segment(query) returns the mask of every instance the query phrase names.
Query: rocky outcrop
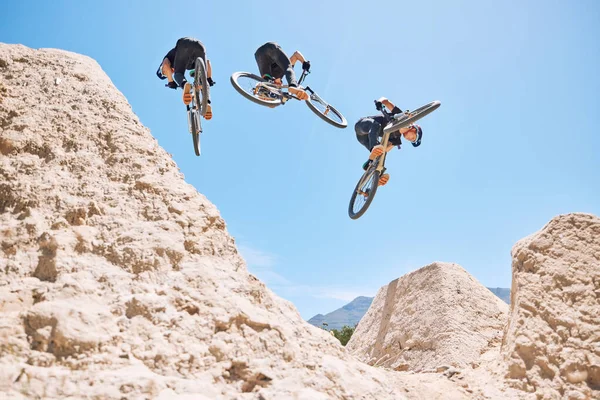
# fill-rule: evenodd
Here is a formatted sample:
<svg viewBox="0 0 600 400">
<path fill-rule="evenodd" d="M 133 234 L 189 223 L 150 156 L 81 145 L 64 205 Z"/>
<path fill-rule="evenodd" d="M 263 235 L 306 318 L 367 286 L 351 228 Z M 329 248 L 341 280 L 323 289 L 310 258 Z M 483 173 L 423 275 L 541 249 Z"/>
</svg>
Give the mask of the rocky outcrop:
<svg viewBox="0 0 600 400">
<path fill-rule="evenodd" d="M 369 364 L 388 367 L 399 371 L 408 370 L 415 371 L 433 369 L 444 366 L 465 367 L 477 364 L 481 354 L 500 345 L 504 325 L 506 321 L 508 306 L 457 264 L 436 262 L 393 281 L 379 290 L 369 310 L 359 323 L 353 336 L 347 346 L 350 351 Z"/>
<path fill-rule="evenodd" d="M 587 214 L 570 214 L 556 217 L 538 232 L 519 241 L 513 248 L 513 277 L 510 321 L 506 328 L 502 349 L 502 353 L 507 363 L 505 371 L 509 383 L 513 386 L 542 398 L 553 398 L 583 399 L 600 398 L 600 218 Z"/>
<path fill-rule="evenodd" d="M 318 314 L 309 319 L 308 322 L 317 327 L 323 327 L 328 330 L 336 329 L 340 329 L 344 326 L 355 327 L 368 310 L 374 298 L 372 297 L 368 297 L 360 296 L 349 303 L 336 310 L 325 315 L 321 314 Z M 510 303 L 510 288 L 492 288 L 488 287 L 489 290 L 506 303 Z"/>
</svg>

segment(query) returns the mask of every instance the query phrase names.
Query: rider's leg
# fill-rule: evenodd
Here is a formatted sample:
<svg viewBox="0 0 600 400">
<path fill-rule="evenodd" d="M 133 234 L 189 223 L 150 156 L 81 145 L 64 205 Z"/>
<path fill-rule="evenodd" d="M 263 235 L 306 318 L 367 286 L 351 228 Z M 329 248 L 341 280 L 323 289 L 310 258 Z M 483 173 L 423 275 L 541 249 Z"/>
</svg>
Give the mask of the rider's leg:
<svg viewBox="0 0 600 400">
<path fill-rule="evenodd" d="M 271 54 L 272 58 L 280 71 L 282 71 L 287 81 L 289 86 L 288 91 L 295 96 L 301 100 L 306 100 L 309 96 L 304 90 L 297 87 L 298 86 L 293 66 L 290 59 L 278 45 L 270 49 Z"/>
<path fill-rule="evenodd" d="M 372 160 L 383 153 L 383 151 L 376 155 L 373 155 L 373 150 L 380 145 L 379 140 L 381 133 L 381 126 L 375 119 L 369 118 L 370 123 L 368 129 L 369 129 L 368 133 L 369 143 L 369 149 L 371 152 L 369 159 Z"/>
<path fill-rule="evenodd" d="M 379 135 L 382 133 L 381 126 L 378 122 L 370 118 L 367 119 L 373 121 L 369 123 L 368 130 L 369 144 L 371 152 L 368 160 L 363 167 L 364 169 L 376 158 L 382 155 L 384 151 L 383 145 L 379 144 Z M 383 186 L 388 182 L 390 177 L 389 174 L 385 173 L 379 179 L 378 185 Z M 389 143 L 385 151 L 388 152 L 393 148 L 393 144 Z"/>
<path fill-rule="evenodd" d="M 176 51 L 173 68 L 175 69 L 174 80 L 181 88 L 185 83 L 185 70 L 195 69 L 195 62 L 197 57 L 205 58 L 205 49 L 202 43 L 197 40 L 190 38 L 180 38 L 176 45 Z"/>
<path fill-rule="evenodd" d="M 191 54 L 191 63 L 193 64 L 192 68 L 195 68 L 196 59 L 201 58 L 204 62 L 206 69 L 207 80 L 208 78 L 212 78 L 212 67 L 210 61 L 206 56 L 206 52 L 204 47 L 201 43 L 198 45 L 194 45 Z M 212 119 L 213 115 L 212 107 L 210 99 L 210 91 L 208 91 L 207 101 L 208 102 L 204 118 L 208 120 Z"/>
<path fill-rule="evenodd" d="M 181 67 L 182 63 L 177 63 L 176 59 L 173 78 L 177 85 L 183 88 L 183 100 L 184 104 L 188 105 L 191 103 L 192 97 L 190 93 L 191 86 L 185 78 L 185 68 Z"/>
<path fill-rule="evenodd" d="M 383 145 L 379 144 L 381 145 L 376 145 L 372 150 L 369 157 L 369 160 L 373 160 L 378 157 L 382 155 L 384 151 Z M 385 149 L 386 153 L 392 150 L 394 146 L 392 144 L 388 144 L 387 148 Z"/>
<path fill-rule="evenodd" d="M 178 85 L 183 86 L 183 102 L 187 105 L 191 103 L 192 97 L 190 92 L 191 90 L 191 85 L 186 81 L 184 76 L 185 70 L 195 69 L 196 58 L 202 58 L 204 61 L 206 57 L 205 49 L 201 42 L 194 39 L 184 38 L 177 41 L 175 61 L 175 73 L 174 78 Z M 212 109 L 209 115 L 207 109 L 208 119 L 212 116 Z"/>
<path fill-rule="evenodd" d="M 383 155 L 383 147 L 382 145 L 378 145 L 373 148 L 373 149 L 370 155 L 369 160 L 370 161 L 374 160 L 377 157 L 381 156 L 382 153 Z M 389 180 L 390 176 L 388 173 L 384 173 L 386 174 L 381 175 L 379 179 L 379 184 L 380 186 L 384 186 Z M 394 146 L 393 144 L 388 143 L 388 145 L 386 149 L 386 153 L 392 150 Z"/>
<path fill-rule="evenodd" d="M 259 71 L 261 77 L 265 77 L 265 75 L 272 76 L 271 65 L 273 62 L 270 56 L 269 48 L 271 47 L 272 43 L 267 43 L 256 50 L 255 54 L 255 58 Z"/>
<path fill-rule="evenodd" d="M 370 146 L 369 133 L 373 120 L 371 118 L 361 118 L 355 125 L 355 129 L 356 137 L 360 144 L 361 144 L 368 150 L 372 149 Z"/>
<path fill-rule="evenodd" d="M 184 45 L 180 45 L 178 41 L 178 44 L 173 67 L 174 69 L 174 73 L 173 77 L 175 82 L 181 87 L 185 87 L 184 86 L 186 82 L 185 75 L 185 71 L 188 69 L 187 66 L 190 54 L 189 49 Z"/>
<path fill-rule="evenodd" d="M 293 66 L 290 60 L 281 48 L 273 49 L 273 57 L 275 62 L 279 68 L 283 71 L 289 86 L 296 87 L 297 83 L 294 70 L 293 71 Z"/>
<path fill-rule="evenodd" d="M 372 148 L 370 134 L 373 124 L 380 125 L 371 118 L 365 117 L 367 118 L 361 118 L 355 125 L 355 131 L 357 139 L 367 150 L 371 151 Z M 370 164 L 372 160 L 370 157 L 363 165 L 363 169 L 366 170 Z M 378 143 L 377 141 L 374 143 Z"/>
</svg>

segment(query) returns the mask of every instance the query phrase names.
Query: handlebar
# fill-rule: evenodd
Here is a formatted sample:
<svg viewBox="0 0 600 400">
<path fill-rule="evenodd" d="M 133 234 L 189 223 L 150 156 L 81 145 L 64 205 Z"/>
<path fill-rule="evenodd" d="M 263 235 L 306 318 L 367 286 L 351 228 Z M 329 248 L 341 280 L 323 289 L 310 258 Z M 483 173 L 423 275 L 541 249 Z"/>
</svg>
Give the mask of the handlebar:
<svg viewBox="0 0 600 400">
<path fill-rule="evenodd" d="M 303 71 L 299 79 L 298 80 L 298 85 L 302 85 L 302 84 L 306 77 L 310 72 L 309 70 L 304 70 L 303 68 Z"/>
<path fill-rule="evenodd" d="M 374 100 L 375 106 L 378 111 L 380 111 L 385 118 L 388 123 L 394 116 L 395 115 L 387 111 L 386 107 L 382 103 L 377 100 Z"/>
</svg>

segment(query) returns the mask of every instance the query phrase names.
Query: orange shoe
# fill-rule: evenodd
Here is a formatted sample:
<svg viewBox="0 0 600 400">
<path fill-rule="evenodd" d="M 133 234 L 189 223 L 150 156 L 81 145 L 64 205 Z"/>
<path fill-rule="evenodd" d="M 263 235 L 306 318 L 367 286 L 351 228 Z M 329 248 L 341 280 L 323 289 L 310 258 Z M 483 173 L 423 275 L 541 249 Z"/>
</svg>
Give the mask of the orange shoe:
<svg viewBox="0 0 600 400">
<path fill-rule="evenodd" d="M 186 82 L 183 89 L 183 102 L 185 105 L 189 105 L 190 104 L 192 100 L 192 96 L 190 92 L 191 90 L 191 84 L 188 82 Z"/>
<path fill-rule="evenodd" d="M 212 108 L 211 104 L 207 104 L 207 108 L 204 116 L 205 120 L 209 120 L 213 118 Z"/>
<path fill-rule="evenodd" d="M 298 99 L 303 100 L 307 100 L 309 96 L 308 95 L 304 90 L 297 87 L 289 87 L 288 90 L 288 92 L 297 97 Z"/>
<path fill-rule="evenodd" d="M 388 182 L 390 178 L 389 174 L 386 173 L 381 176 L 380 176 L 378 184 L 378 186 L 385 186 Z"/>
<path fill-rule="evenodd" d="M 373 160 L 383 154 L 384 150 L 382 145 L 375 145 L 370 153 L 369 160 Z"/>
</svg>

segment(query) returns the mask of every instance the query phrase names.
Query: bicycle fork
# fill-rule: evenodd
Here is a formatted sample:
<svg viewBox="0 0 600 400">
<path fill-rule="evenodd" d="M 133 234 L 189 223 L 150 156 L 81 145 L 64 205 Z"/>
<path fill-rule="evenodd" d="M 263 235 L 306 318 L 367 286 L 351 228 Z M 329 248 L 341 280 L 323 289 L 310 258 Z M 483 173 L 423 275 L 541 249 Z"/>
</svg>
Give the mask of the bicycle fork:
<svg viewBox="0 0 600 400">
<path fill-rule="evenodd" d="M 387 151 L 389 140 L 389 139 L 391 132 L 385 132 L 383 138 L 382 143 L 383 149 L 383 153 L 380 157 L 381 159 L 377 166 L 376 170 L 380 173 L 380 176 L 383 175 L 386 170 L 385 165 L 385 160 L 387 155 Z"/>
<path fill-rule="evenodd" d="M 198 110 L 194 111 L 195 107 L 193 108 L 189 106 L 191 105 L 187 105 L 186 108 L 187 108 L 188 124 L 188 129 L 191 134 L 196 133 L 195 131 L 194 133 L 194 126 L 197 130 L 197 133 L 201 133 L 202 131 L 201 122 L 199 116 L 199 114 Z M 193 123 L 192 118 L 195 118 L 195 124 Z"/>
</svg>

